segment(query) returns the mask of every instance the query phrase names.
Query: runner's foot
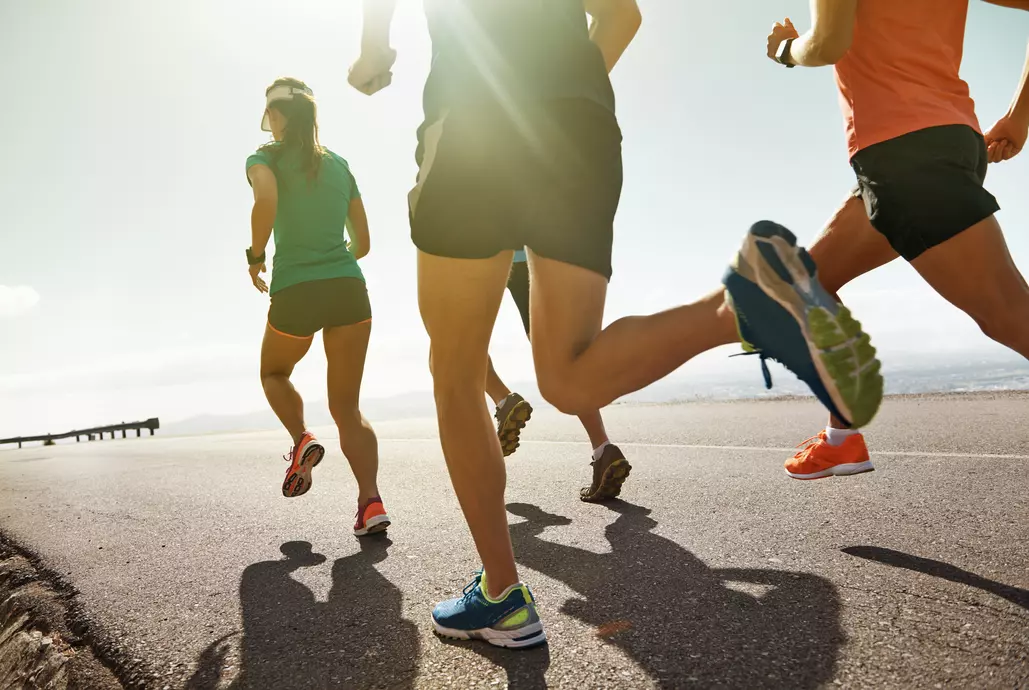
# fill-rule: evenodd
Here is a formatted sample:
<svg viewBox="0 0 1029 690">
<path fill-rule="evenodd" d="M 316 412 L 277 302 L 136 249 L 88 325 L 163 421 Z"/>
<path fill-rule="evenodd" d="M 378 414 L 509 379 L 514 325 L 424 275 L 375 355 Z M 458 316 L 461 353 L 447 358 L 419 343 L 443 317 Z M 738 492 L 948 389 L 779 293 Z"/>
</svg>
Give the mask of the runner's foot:
<svg viewBox="0 0 1029 690">
<path fill-rule="evenodd" d="M 536 609 L 534 598 L 526 586 L 519 583 L 507 588 L 495 602 L 485 595 L 485 575 L 480 571 L 472 582 L 465 586 L 463 596 L 437 604 L 432 614 L 433 632 L 442 637 L 461 640 L 483 640 L 495 646 L 510 648 L 524 648 L 537 646 L 546 642 L 546 635 Z"/>
<path fill-rule="evenodd" d="M 497 431 L 503 451 L 504 457 L 508 457 L 516 451 L 520 444 L 520 433 L 530 419 L 533 411 L 532 406 L 517 393 L 511 393 L 497 406 L 495 414 L 497 421 Z"/>
<path fill-rule="evenodd" d="M 609 444 L 599 459 L 591 462 L 593 469 L 593 478 L 591 486 L 581 489 L 580 494 L 580 499 L 585 502 L 600 502 L 616 498 L 620 494 L 622 486 L 628 477 L 631 470 L 631 466 L 617 446 Z"/>
<path fill-rule="evenodd" d="M 355 536 L 360 537 L 384 532 L 390 525 L 391 521 L 384 508 L 381 498 L 376 497 L 371 499 L 364 505 L 359 504 L 354 529 Z"/>
<path fill-rule="evenodd" d="M 843 476 L 875 471 L 866 444 L 861 434 L 854 434 L 847 437 L 842 444 L 835 446 L 828 443 L 826 434 L 824 430 L 804 443 L 803 447 L 794 457 L 785 463 L 786 474 L 795 479 L 810 480 L 834 476 Z"/>
<path fill-rule="evenodd" d="M 282 494 L 289 498 L 301 496 L 307 492 L 312 486 L 312 469 L 320 463 L 325 453 L 325 449 L 310 432 L 305 431 L 300 440 L 283 459 L 290 462 L 282 487 Z"/>
<path fill-rule="evenodd" d="M 837 304 L 818 281 L 814 262 L 788 229 L 763 220 L 752 227 L 740 251 L 723 279 L 735 314 L 744 350 L 760 354 L 767 387 L 772 387 L 765 359 L 770 358 L 780 362 L 806 384 L 832 414 L 854 427 L 866 427 L 878 410 L 883 396 L 883 381 L 875 349 L 845 306 Z"/>
</svg>

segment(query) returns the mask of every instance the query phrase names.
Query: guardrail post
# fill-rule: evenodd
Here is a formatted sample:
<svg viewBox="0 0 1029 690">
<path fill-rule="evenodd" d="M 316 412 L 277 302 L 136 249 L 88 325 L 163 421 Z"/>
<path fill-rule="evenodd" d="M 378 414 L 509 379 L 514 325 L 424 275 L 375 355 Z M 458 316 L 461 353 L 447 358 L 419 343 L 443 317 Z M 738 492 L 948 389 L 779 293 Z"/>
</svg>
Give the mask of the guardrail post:
<svg viewBox="0 0 1029 690">
<path fill-rule="evenodd" d="M 58 440 L 69 439 L 74 437 L 77 443 L 84 441 L 90 442 L 105 439 L 105 434 L 109 433 L 112 440 L 116 439 L 119 430 L 123 439 L 127 439 L 129 431 L 135 429 L 137 438 L 142 437 L 142 430 L 147 428 L 150 432 L 150 436 L 154 436 L 160 425 L 159 419 L 155 417 L 143 421 L 128 423 L 122 421 L 122 423 L 88 429 L 82 429 L 72 430 L 59 434 L 48 433 L 43 435 L 0 439 L 1 445 L 16 444 L 19 449 L 25 448 L 23 444 L 40 441 L 45 446 L 54 446 Z"/>
</svg>

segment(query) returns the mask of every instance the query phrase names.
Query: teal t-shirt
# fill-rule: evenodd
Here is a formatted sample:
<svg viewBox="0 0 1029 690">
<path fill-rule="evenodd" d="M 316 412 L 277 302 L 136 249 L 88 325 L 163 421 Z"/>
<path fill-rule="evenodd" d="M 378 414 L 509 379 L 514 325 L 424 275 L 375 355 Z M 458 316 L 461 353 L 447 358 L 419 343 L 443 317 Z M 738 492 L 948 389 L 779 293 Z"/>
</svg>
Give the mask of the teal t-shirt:
<svg viewBox="0 0 1029 690">
<path fill-rule="evenodd" d="M 246 163 L 247 171 L 252 165 L 263 164 L 269 166 L 276 175 L 278 190 L 278 206 L 273 228 L 274 248 L 270 294 L 302 282 L 345 277 L 365 279 L 355 258 L 347 248 L 344 232 L 351 202 L 361 196 L 346 160 L 325 148 L 317 177 L 313 181 L 301 170 L 299 158 L 291 152 L 275 157 L 274 149 L 278 144 L 271 144 L 249 156 Z"/>
</svg>

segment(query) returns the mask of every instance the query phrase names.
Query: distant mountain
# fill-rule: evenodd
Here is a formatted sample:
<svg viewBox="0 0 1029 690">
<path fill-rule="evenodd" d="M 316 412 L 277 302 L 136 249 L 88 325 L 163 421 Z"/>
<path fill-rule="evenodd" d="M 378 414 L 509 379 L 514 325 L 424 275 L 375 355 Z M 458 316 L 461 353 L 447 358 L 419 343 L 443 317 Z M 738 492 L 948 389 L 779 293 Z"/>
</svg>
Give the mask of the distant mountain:
<svg viewBox="0 0 1029 690">
<path fill-rule="evenodd" d="M 162 435 L 180 436 L 247 431 L 273 430 L 279 428 L 279 422 L 270 408 L 257 411 L 236 414 L 216 415 L 202 415 L 162 425 Z M 371 420 L 376 421 L 407 419 L 436 415 L 432 392 L 422 391 L 382 398 L 362 400 L 362 413 Z M 312 427 L 333 425 L 333 421 L 329 413 L 327 400 L 305 401 L 305 420 Z"/>
<path fill-rule="evenodd" d="M 274 430 L 279 424 L 278 420 L 270 409 L 251 412 L 229 415 L 202 415 L 171 423 L 162 424 L 161 435 L 166 436 L 188 436 L 208 434 L 247 431 Z M 310 424 L 315 425 L 321 425 L 318 421 L 312 418 Z M 313 416 L 308 412 L 304 411 L 307 416 Z"/>
</svg>

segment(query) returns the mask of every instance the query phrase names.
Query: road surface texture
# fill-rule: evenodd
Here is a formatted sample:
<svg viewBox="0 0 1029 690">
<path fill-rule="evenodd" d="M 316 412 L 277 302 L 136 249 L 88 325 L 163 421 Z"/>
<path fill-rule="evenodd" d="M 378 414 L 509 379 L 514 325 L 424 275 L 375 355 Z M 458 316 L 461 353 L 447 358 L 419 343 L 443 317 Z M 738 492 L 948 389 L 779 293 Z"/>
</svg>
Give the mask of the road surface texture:
<svg viewBox="0 0 1029 690">
<path fill-rule="evenodd" d="M 781 464 L 794 445 L 819 429 L 824 415 L 809 401 L 710 403 L 669 406 L 616 406 L 607 413 L 610 430 L 634 466 L 619 503 L 588 505 L 576 499 L 590 472 L 587 441 L 575 420 L 541 410 L 526 429 L 523 446 L 508 462 L 508 498 L 520 574 L 537 595 L 550 646 L 527 652 L 504 652 L 479 643 L 446 643 L 430 634 L 429 613 L 438 599 L 459 593 L 479 565 L 445 471 L 432 419 L 379 424 L 382 492 L 394 523 L 386 538 L 359 542 L 351 536 L 356 487 L 329 429 L 320 434 L 330 451 L 308 496 L 287 501 L 279 493 L 288 441 L 282 433 L 122 440 L 0 451 L 0 531 L 78 589 L 78 605 L 103 657 L 114 662 L 124 683 L 157 688 L 543 688 L 734 687 L 1029 688 L 1029 394 L 889 399 L 868 435 L 877 472 L 805 483 L 787 478 Z"/>
</svg>

